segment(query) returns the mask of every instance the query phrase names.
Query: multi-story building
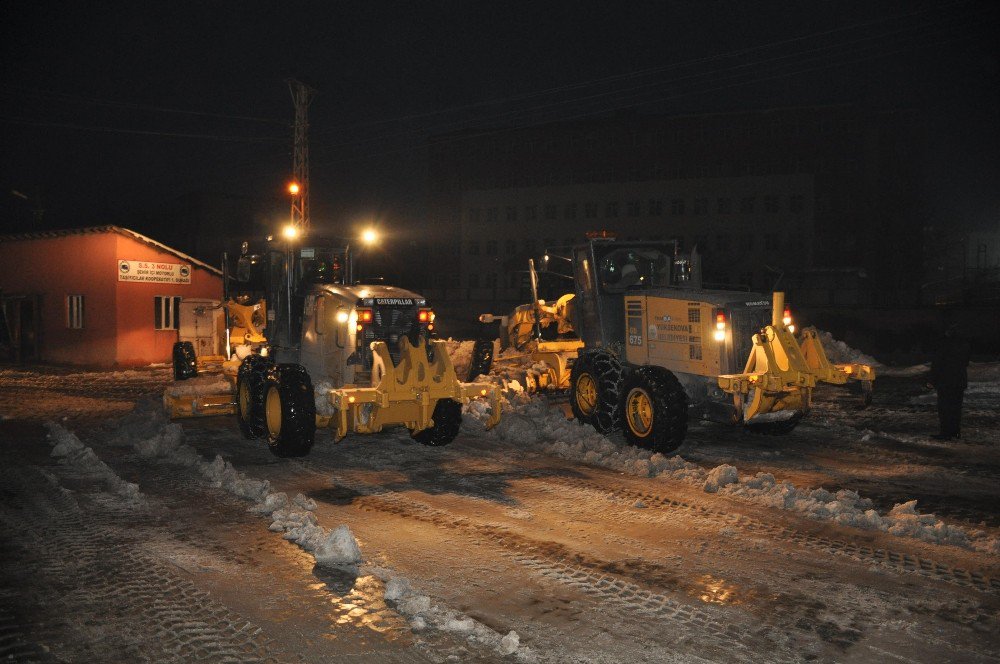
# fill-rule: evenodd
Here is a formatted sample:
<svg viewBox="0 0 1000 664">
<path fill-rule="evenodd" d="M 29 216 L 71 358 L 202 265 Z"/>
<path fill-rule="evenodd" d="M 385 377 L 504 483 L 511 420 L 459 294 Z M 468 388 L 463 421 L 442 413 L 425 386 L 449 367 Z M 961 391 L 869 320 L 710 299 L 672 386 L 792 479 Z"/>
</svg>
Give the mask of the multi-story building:
<svg viewBox="0 0 1000 664">
<path fill-rule="evenodd" d="M 588 230 L 611 230 L 624 238 L 677 239 L 686 250 L 696 245 L 703 256 L 706 282 L 765 290 L 779 283 L 803 304 L 896 304 L 917 302 L 921 267 L 920 126 L 913 112 L 877 111 L 846 105 L 689 116 L 648 116 L 630 114 L 529 127 L 468 131 L 438 137 L 431 146 L 431 216 L 436 232 L 428 237 L 425 268 L 414 275 L 421 287 L 447 297 L 501 304 L 523 300 L 522 275 L 528 257 L 541 255 L 544 249 L 581 241 Z"/>
</svg>

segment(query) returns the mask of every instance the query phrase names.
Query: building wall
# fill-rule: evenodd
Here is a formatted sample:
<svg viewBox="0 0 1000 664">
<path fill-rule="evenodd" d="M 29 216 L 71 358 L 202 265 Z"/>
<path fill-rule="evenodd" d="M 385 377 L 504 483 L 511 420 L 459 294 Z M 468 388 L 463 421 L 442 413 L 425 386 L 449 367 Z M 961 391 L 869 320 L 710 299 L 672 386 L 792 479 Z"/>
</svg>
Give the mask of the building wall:
<svg viewBox="0 0 1000 664">
<path fill-rule="evenodd" d="M 771 267 L 788 273 L 797 268 L 787 259 L 807 254 L 809 264 L 799 271 L 807 281 L 809 269 L 823 270 L 823 281 L 832 270 L 852 269 L 862 279 L 855 304 L 896 305 L 918 301 L 921 264 L 919 230 L 924 225 L 921 175 L 923 132 L 918 116 L 909 112 L 881 111 L 849 105 L 682 116 L 624 114 L 536 126 L 460 132 L 440 137 L 431 144 L 429 218 L 442 240 L 440 254 L 424 268 L 423 287 L 457 287 L 460 276 L 472 273 L 483 257 L 468 256 L 467 247 L 448 238 L 463 237 L 471 200 L 492 191 L 498 201 L 537 188 L 578 188 L 599 190 L 620 201 L 619 215 L 625 215 L 629 193 L 652 182 L 668 192 L 672 189 L 684 192 L 689 212 L 695 197 L 707 197 L 710 212 L 717 199 L 741 179 L 770 178 L 779 196 L 798 187 L 796 177 L 811 180 L 811 198 L 803 203 L 812 220 L 812 234 L 802 234 L 808 245 L 803 251 L 781 248 L 780 265 L 759 252 L 751 271 L 758 276 Z M 720 273 L 742 273 L 718 253 L 711 257 L 716 228 L 691 229 L 688 234 L 710 236 L 705 269 Z M 758 237 L 771 231 L 767 215 L 752 214 L 744 222 L 758 225 Z M 538 243 L 546 237 L 549 221 L 540 215 L 530 232 Z M 459 275 L 441 276 L 441 264 L 460 264 Z M 582 218 L 573 236 L 593 228 Z M 507 225 L 503 210 L 498 210 L 495 227 Z M 697 224 L 721 222 L 719 218 L 706 215 Z M 767 190 L 757 196 L 758 209 Z M 826 303 L 830 294 L 817 294 Z"/>
<path fill-rule="evenodd" d="M 209 298 L 222 300 L 222 284 L 220 276 L 192 265 L 191 284 L 140 283 L 121 281 L 114 282 L 118 305 L 115 359 L 118 366 L 133 366 L 168 361 L 171 357 L 173 343 L 178 339 L 177 330 L 156 330 L 154 300 L 156 296 L 180 296 L 186 298 Z M 185 263 L 179 257 L 124 236 L 116 235 L 116 259 L 151 261 L 170 263 Z M 115 272 L 117 260 L 111 263 L 110 271 Z"/>
<path fill-rule="evenodd" d="M 0 286 L 7 295 L 41 295 L 41 329 L 39 337 L 40 357 L 46 362 L 109 366 L 114 364 L 117 356 L 116 281 L 116 243 L 113 235 L 102 233 L 0 243 Z M 82 330 L 67 328 L 66 299 L 68 295 L 84 295 L 84 321 Z"/>
<path fill-rule="evenodd" d="M 40 360 L 47 362 L 106 367 L 146 365 L 170 360 L 173 343 L 177 340 L 177 330 L 154 330 L 154 297 L 159 295 L 221 299 L 221 277 L 169 252 L 115 232 L 91 232 L 61 236 L 0 242 L 0 287 L 5 295 L 40 295 L 41 301 Z M 119 259 L 191 264 L 191 284 L 134 283 L 117 280 Z M 84 295 L 83 329 L 70 329 L 67 324 L 67 295 Z"/>
<path fill-rule="evenodd" d="M 762 263 L 801 270 L 812 264 L 813 226 L 813 180 L 807 175 L 727 177 L 506 189 L 467 192 L 462 198 L 461 285 L 472 290 L 519 289 L 528 258 L 538 259 L 542 252 L 581 243 L 585 238 L 580 229 L 612 231 L 627 240 L 678 240 L 683 251 L 697 246 L 703 258 L 705 280 L 708 285 L 768 289 L 780 274 L 762 269 Z M 472 293 L 473 299 L 490 295 Z"/>
</svg>

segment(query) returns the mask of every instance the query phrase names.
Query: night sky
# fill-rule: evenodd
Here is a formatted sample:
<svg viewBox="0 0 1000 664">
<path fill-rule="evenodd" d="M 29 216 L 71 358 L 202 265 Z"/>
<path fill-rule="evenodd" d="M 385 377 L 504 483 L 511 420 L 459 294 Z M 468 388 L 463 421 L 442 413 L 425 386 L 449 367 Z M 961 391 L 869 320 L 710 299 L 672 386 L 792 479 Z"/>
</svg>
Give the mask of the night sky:
<svg viewBox="0 0 1000 664">
<path fill-rule="evenodd" d="M 153 3 L 3 2 L 3 46 L 0 94 L 0 233 L 38 228 L 30 211 L 42 204 L 42 228 L 121 223 L 167 204 L 173 198 L 199 191 L 252 196 L 262 215 L 288 216 L 283 187 L 291 172 L 291 99 L 284 79 L 298 78 L 319 91 L 310 109 L 313 225 L 342 229 L 372 218 L 401 234 L 415 232 L 422 220 L 428 136 L 465 128 L 527 125 L 604 114 L 629 107 L 652 113 L 692 113 L 850 102 L 889 108 L 917 108 L 925 113 L 932 138 L 926 183 L 934 214 L 963 227 L 995 225 L 1000 217 L 1000 102 L 996 37 L 999 32 L 997 2 L 695 2 L 583 3 L 422 2 L 418 3 Z"/>
</svg>

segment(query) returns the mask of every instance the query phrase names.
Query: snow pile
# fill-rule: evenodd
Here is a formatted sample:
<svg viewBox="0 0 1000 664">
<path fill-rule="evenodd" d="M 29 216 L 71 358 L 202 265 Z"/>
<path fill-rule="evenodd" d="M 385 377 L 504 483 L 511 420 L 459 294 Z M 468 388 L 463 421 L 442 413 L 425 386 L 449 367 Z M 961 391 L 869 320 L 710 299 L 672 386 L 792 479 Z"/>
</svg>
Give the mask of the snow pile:
<svg viewBox="0 0 1000 664">
<path fill-rule="evenodd" d="M 161 423 L 159 430 L 132 446 L 142 458 L 156 458 L 175 465 L 193 468 L 213 486 L 254 503 L 249 509 L 252 513 L 271 518 L 270 531 L 283 533 L 284 538 L 294 542 L 314 556 L 318 565 L 356 564 L 361 562 L 361 552 L 353 535 L 347 526 L 340 526 L 331 533 L 319 525 L 315 516 L 316 502 L 300 493 L 290 501 L 285 493 L 271 491 L 270 481 L 249 478 L 218 454 L 211 462 L 203 461 L 197 451 L 183 443 L 183 428 L 175 423 Z"/>
<path fill-rule="evenodd" d="M 450 338 L 445 341 L 448 354 L 454 367 L 456 374 L 461 381 L 465 381 L 472 361 L 472 355 L 475 341 L 458 341 Z"/>
<path fill-rule="evenodd" d="M 193 397 L 220 394 L 228 394 L 232 392 L 232 384 L 227 380 L 219 375 L 202 375 L 183 381 L 175 382 L 165 390 L 165 397 Z"/>
<path fill-rule="evenodd" d="M 334 387 L 333 383 L 328 380 L 322 380 L 314 385 L 314 396 L 316 411 L 317 414 L 329 417 L 336 416 L 337 412 L 330 401 L 329 394 Z"/>
<path fill-rule="evenodd" d="M 76 435 L 54 422 L 46 422 L 45 425 L 48 430 L 48 438 L 53 446 L 51 456 L 58 458 L 62 464 L 86 475 L 101 480 L 110 491 L 133 503 L 142 502 L 142 496 L 138 486 L 122 479 L 96 455 L 92 448 L 85 446 Z"/>
<path fill-rule="evenodd" d="M 325 538 L 313 552 L 317 564 L 328 566 L 345 565 L 356 565 L 362 561 L 361 551 L 353 534 L 347 525 L 340 525 Z"/>
<path fill-rule="evenodd" d="M 834 339 L 831 333 L 817 329 L 819 339 L 822 344 L 828 359 L 832 363 L 853 363 L 864 364 L 877 367 L 881 364 L 872 357 L 858 350 L 853 348 L 841 341 Z"/>
<path fill-rule="evenodd" d="M 635 476 L 681 481 L 702 488 L 705 492 L 729 496 L 745 501 L 800 513 L 812 519 L 833 521 L 841 525 L 879 531 L 939 544 L 947 544 L 994 553 L 999 545 L 979 531 L 970 532 L 960 527 L 946 524 L 932 514 L 920 514 L 915 511 L 915 500 L 898 507 L 883 515 L 875 510 L 871 501 L 847 489 L 833 494 L 823 489 L 800 489 L 786 481 L 779 482 L 769 473 L 759 473 L 752 477 L 740 477 L 737 468 L 726 464 L 707 470 L 678 456 L 670 457 L 631 446 L 616 444 L 590 427 L 566 419 L 561 412 L 548 406 L 544 399 L 508 389 L 502 393 L 504 417 L 492 431 L 486 432 L 481 425 L 489 410 L 484 402 L 472 402 L 466 408 L 462 429 L 478 435 L 494 436 L 517 445 L 577 462 L 604 467 Z"/>
<path fill-rule="evenodd" d="M 716 493 L 721 488 L 738 482 L 738 471 L 734 466 L 728 465 L 720 465 L 709 472 L 707 477 L 703 486 L 705 492 L 712 493 Z"/>
<path fill-rule="evenodd" d="M 386 581 L 384 599 L 389 602 L 402 614 L 408 617 L 412 629 L 419 631 L 432 627 L 466 637 L 468 641 L 483 645 L 502 656 L 515 655 L 518 660 L 529 661 L 535 659 L 530 650 L 520 644 L 520 636 L 513 629 L 504 636 L 469 616 L 432 604 L 429 597 L 418 593 L 412 588 L 408 579 L 391 575 Z M 386 571 L 377 569 L 373 572 L 385 580 Z"/>
</svg>

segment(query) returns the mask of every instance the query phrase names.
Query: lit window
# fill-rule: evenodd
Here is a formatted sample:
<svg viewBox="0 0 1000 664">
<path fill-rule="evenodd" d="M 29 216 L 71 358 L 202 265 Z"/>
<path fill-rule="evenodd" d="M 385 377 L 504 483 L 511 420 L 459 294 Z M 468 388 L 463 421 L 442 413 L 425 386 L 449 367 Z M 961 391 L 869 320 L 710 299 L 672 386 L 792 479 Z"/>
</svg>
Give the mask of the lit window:
<svg viewBox="0 0 1000 664">
<path fill-rule="evenodd" d="M 154 296 L 154 326 L 156 330 L 175 330 L 179 329 L 179 308 L 181 297 L 177 296 Z"/>
<path fill-rule="evenodd" d="M 66 326 L 71 329 L 81 329 L 85 326 L 83 324 L 84 318 L 84 295 L 66 295 Z"/>
</svg>

